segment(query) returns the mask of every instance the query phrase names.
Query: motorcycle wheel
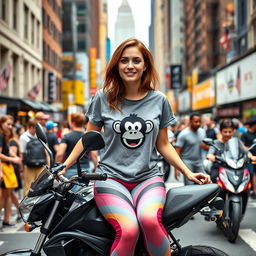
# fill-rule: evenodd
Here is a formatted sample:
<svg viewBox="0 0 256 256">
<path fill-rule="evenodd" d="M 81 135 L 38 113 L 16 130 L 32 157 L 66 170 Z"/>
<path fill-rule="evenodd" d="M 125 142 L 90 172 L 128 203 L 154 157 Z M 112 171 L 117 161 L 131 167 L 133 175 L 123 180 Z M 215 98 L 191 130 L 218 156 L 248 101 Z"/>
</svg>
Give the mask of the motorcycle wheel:
<svg viewBox="0 0 256 256">
<path fill-rule="evenodd" d="M 216 248 L 207 246 L 195 245 L 197 246 L 189 246 L 182 248 L 182 251 L 180 252 L 176 251 L 172 252 L 172 256 L 186 255 L 195 256 L 229 256 L 226 253 Z M 188 254 L 184 254 L 185 251 Z"/>
<path fill-rule="evenodd" d="M 241 216 L 241 209 L 240 204 L 236 203 L 231 203 L 230 216 L 230 225 L 228 233 L 228 240 L 232 243 L 234 243 L 236 241 L 238 234 L 240 226 Z"/>
</svg>

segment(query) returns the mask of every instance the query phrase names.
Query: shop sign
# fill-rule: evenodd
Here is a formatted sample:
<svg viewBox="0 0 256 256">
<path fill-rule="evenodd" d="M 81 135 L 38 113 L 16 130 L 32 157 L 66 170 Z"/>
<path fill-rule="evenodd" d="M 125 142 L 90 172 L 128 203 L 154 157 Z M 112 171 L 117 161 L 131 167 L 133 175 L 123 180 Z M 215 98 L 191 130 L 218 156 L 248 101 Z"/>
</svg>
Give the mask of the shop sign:
<svg viewBox="0 0 256 256">
<path fill-rule="evenodd" d="M 233 107 L 231 108 L 222 108 L 217 110 L 217 116 L 222 117 L 239 117 L 240 115 L 240 111 L 239 107 Z"/>
<path fill-rule="evenodd" d="M 94 95 L 96 93 L 97 85 L 97 68 L 96 64 L 97 50 L 96 48 L 90 48 L 90 95 Z"/>
<path fill-rule="evenodd" d="M 0 117 L 4 115 L 6 115 L 7 111 L 7 104 L 0 104 Z"/>
<path fill-rule="evenodd" d="M 215 103 L 214 81 L 214 80 L 215 79 L 211 78 L 201 83 L 194 86 L 192 94 L 192 110 L 196 110 L 204 108 L 212 107 Z"/>
<path fill-rule="evenodd" d="M 222 70 L 216 73 L 216 102 L 218 105 L 223 104 L 242 101 L 256 97 L 256 75 L 255 71 L 256 59 L 256 53 L 254 53 L 242 59 Z"/>
<path fill-rule="evenodd" d="M 172 108 L 173 113 L 176 114 L 177 112 L 177 107 L 176 98 L 174 94 L 174 91 L 171 90 L 167 92 L 166 96 Z"/>
<path fill-rule="evenodd" d="M 190 93 L 187 91 L 183 91 L 183 92 L 179 94 L 178 101 L 178 111 L 181 112 L 185 112 L 191 109 L 191 100 Z"/>
</svg>

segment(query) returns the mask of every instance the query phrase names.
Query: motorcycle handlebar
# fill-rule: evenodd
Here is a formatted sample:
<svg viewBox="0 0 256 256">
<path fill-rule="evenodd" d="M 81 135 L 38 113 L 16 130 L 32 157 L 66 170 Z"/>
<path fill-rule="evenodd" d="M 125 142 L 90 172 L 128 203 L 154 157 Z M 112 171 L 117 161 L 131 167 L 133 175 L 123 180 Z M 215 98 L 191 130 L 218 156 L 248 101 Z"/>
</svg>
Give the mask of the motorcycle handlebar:
<svg viewBox="0 0 256 256">
<path fill-rule="evenodd" d="M 90 180 L 106 180 L 107 178 L 107 174 L 103 173 L 104 174 L 100 173 L 83 173 L 82 175 L 82 179 L 87 181 Z"/>
</svg>

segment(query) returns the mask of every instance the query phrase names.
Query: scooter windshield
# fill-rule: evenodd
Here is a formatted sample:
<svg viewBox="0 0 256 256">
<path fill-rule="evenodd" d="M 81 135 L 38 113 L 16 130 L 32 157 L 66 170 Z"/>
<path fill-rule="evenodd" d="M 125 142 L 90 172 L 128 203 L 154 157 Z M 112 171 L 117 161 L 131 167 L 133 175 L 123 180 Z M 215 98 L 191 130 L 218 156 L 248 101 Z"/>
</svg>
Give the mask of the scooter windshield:
<svg viewBox="0 0 256 256">
<path fill-rule="evenodd" d="M 238 138 L 234 137 L 235 138 L 231 138 L 225 145 L 224 152 L 225 157 L 230 159 L 237 160 L 243 155 L 241 151 L 240 153 L 240 150 Z"/>
</svg>

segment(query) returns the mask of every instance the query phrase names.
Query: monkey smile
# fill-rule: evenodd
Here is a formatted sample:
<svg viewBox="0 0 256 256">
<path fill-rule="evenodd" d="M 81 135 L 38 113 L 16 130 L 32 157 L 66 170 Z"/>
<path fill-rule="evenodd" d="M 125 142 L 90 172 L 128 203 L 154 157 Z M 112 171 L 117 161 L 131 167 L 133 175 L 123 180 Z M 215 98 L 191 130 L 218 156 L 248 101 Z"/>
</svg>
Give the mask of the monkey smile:
<svg viewBox="0 0 256 256">
<path fill-rule="evenodd" d="M 133 148 L 137 147 L 141 144 L 142 140 L 142 138 L 138 138 L 140 139 L 124 139 L 124 143 L 129 147 Z"/>
</svg>

